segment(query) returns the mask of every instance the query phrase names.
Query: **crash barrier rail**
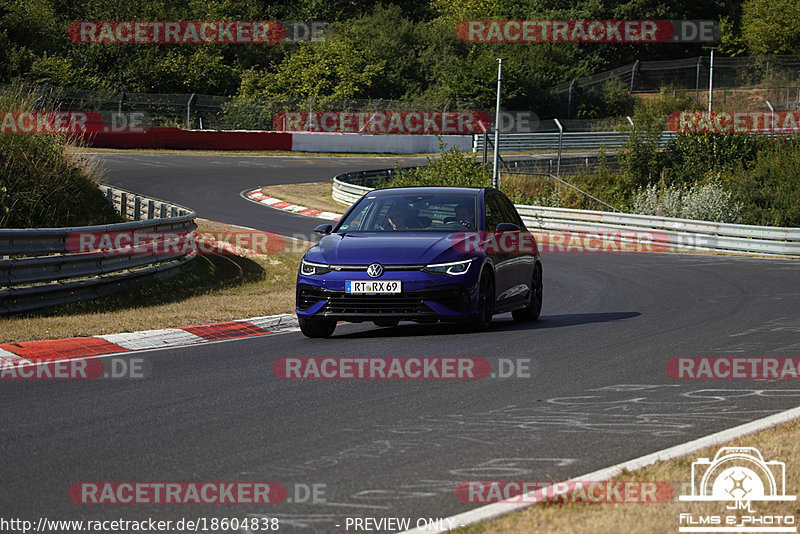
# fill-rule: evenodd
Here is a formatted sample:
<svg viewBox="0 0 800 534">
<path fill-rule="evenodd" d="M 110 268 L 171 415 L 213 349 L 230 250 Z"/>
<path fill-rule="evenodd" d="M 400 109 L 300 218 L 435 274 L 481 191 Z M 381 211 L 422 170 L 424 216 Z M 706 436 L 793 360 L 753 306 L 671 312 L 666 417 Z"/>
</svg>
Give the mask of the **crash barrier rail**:
<svg viewBox="0 0 800 534">
<path fill-rule="evenodd" d="M 109 186 L 100 187 L 118 212 L 130 221 L 116 224 L 58 228 L 0 229 L 0 314 L 23 312 L 109 294 L 127 284 L 147 278 L 159 278 L 178 274 L 197 256 L 196 247 L 187 246 L 194 237 L 196 214 L 190 209 Z M 107 236 L 109 246 L 83 251 L 80 242 L 81 236 Z M 135 236 L 135 248 L 129 238 Z M 165 239 L 169 239 L 168 246 L 164 246 Z"/>
<path fill-rule="evenodd" d="M 607 154 L 602 158 L 597 155 L 571 156 L 561 157 L 560 168 L 560 174 L 576 174 L 582 172 L 590 172 L 600 164 L 602 159 L 605 166 L 608 170 L 617 171 L 621 168 L 617 154 Z M 557 157 L 538 157 L 534 159 L 504 161 L 503 173 L 518 174 L 535 174 L 540 173 L 555 174 L 559 166 Z"/>
<path fill-rule="evenodd" d="M 523 151 L 535 151 L 539 150 L 554 151 L 558 150 L 560 144 L 562 150 L 585 150 L 594 151 L 604 148 L 608 150 L 619 150 L 624 148 L 630 136 L 630 132 L 563 132 L 536 132 L 534 133 L 501 133 L 499 143 L 499 150 L 504 152 Z M 659 146 L 663 148 L 672 139 L 677 135 L 675 132 L 665 131 L 659 134 Z M 473 138 L 473 152 L 479 152 L 483 151 L 484 138 L 483 134 L 475 134 Z"/>
<path fill-rule="evenodd" d="M 546 207 L 516 204 L 516 207 L 530 231 L 589 235 L 619 235 L 620 242 L 642 240 L 642 235 L 653 244 L 653 250 L 695 250 L 800 256 L 800 228 L 784 228 L 735 224 L 624 213 Z M 332 198 L 340 202 L 351 204 L 399 171 L 395 169 L 385 169 L 337 175 L 333 180 Z M 544 175 L 555 179 L 554 175 Z M 568 248 L 568 241 L 563 245 Z"/>
</svg>

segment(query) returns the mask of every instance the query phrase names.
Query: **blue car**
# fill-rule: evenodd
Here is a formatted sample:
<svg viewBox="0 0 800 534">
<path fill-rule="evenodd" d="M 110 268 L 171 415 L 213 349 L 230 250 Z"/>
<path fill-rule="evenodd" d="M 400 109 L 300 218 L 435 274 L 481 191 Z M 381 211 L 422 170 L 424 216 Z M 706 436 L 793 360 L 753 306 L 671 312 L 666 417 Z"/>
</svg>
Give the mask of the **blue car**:
<svg viewBox="0 0 800 534">
<path fill-rule="evenodd" d="M 302 332 L 309 337 L 330 337 L 339 321 L 357 322 L 372 321 L 378 326 L 396 326 L 401 319 L 433 324 L 438 321 L 464 322 L 476 331 L 487 328 L 494 314 L 511 311 L 516 321 L 531 321 L 539 318 L 542 302 L 542 265 L 535 239 L 526 229 L 512 202 L 498 190 L 491 188 L 435 187 L 406 187 L 375 190 L 360 198 L 335 225 L 321 225 L 314 230 L 324 237 L 303 256 L 298 273 L 296 291 L 296 312 Z"/>
</svg>

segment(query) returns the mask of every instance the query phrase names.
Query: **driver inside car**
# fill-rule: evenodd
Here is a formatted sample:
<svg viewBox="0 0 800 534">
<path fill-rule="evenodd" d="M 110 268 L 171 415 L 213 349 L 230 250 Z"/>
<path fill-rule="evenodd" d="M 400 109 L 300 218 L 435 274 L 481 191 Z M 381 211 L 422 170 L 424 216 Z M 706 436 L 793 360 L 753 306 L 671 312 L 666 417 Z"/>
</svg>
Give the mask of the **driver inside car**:
<svg viewBox="0 0 800 534">
<path fill-rule="evenodd" d="M 464 227 L 469 230 L 475 229 L 474 207 L 468 203 L 463 203 L 456 206 L 455 210 L 456 220 L 458 222 Z"/>
</svg>

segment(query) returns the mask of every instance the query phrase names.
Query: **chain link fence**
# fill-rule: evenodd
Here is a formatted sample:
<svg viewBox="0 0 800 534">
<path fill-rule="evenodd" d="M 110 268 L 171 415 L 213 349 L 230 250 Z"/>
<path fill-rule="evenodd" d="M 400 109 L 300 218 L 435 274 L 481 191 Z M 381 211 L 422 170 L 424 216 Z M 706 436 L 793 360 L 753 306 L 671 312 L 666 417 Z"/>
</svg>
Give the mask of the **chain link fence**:
<svg viewBox="0 0 800 534">
<path fill-rule="evenodd" d="M 681 97 L 699 106 L 708 102 L 709 83 L 712 76 L 710 56 L 660 61 L 639 61 L 611 70 L 584 78 L 576 79 L 554 86 L 549 90 L 555 99 L 555 116 L 572 118 L 578 117 L 588 109 L 594 109 L 604 101 L 618 99 L 620 104 L 630 103 L 631 94 L 664 93 L 676 97 Z M 713 103 L 732 109 L 765 109 L 767 99 L 778 110 L 795 110 L 800 108 L 800 56 L 721 57 L 715 54 L 713 68 Z"/>
<path fill-rule="evenodd" d="M 345 99 L 325 97 L 278 100 L 258 98 L 229 97 L 198 94 L 169 94 L 120 92 L 116 93 L 81 90 L 47 85 L 31 86 L 13 86 L 0 84 L 0 91 L 18 91 L 36 96 L 36 108 L 57 111 L 98 111 L 107 121 L 112 114 L 142 113 L 146 119 L 146 126 L 170 126 L 191 129 L 246 130 L 273 130 L 273 118 L 282 111 L 349 111 L 368 112 L 391 111 L 437 111 L 444 112 L 481 110 L 477 103 L 460 100 L 436 101 L 418 101 L 371 99 Z"/>
<path fill-rule="evenodd" d="M 484 111 L 494 118 L 494 111 L 467 100 L 430 101 L 366 99 L 359 100 L 324 97 L 279 100 L 262 98 L 229 97 L 198 94 L 164 94 L 90 91 L 44 85 L 38 86 L 0 86 L 0 91 L 12 89 L 37 95 L 37 105 L 42 109 L 69 111 L 98 111 L 108 120 L 111 114 L 142 113 L 146 119 L 145 126 L 170 126 L 194 129 L 249 130 L 273 130 L 273 118 L 282 111 L 347 111 L 368 112 L 391 111 Z M 711 74 L 710 56 L 692 58 L 660 61 L 638 61 L 615 69 L 556 85 L 549 90 L 552 100 L 548 116 L 559 117 L 565 131 L 616 131 L 627 126 L 625 116 L 632 113 L 632 95 L 647 99 L 649 94 L 664 94 L 683 99 L 685 106 L 706 107 Z M 764 110 L 768 100 L 776 110 L 800 110 L 800 56 L 722 57 L 715 55 L 713 69 L 713 100 L 716 107 L 741 110 Z M 557 131 L 557 126 L 551 121 L 540 120 L 525 131 Z M 597 116 L 615 116 L 623 118 L 598 119 Z"/>
</svg>

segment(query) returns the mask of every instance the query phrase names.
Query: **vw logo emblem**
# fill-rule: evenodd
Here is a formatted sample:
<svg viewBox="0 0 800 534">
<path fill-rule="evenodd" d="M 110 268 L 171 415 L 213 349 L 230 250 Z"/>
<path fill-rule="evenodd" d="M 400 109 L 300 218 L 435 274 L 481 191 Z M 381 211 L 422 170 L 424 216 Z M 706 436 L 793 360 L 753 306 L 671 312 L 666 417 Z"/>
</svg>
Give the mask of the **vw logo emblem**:
<svg viewBox="0 0 800 534">
<path fill-rule="evenodd" d="M 376 278 L 382 276 L 384 270 L 381 264 L 377 263 L 373 263 L 367 267 L 367 273 L 369 277 Z"/>
</svg>

